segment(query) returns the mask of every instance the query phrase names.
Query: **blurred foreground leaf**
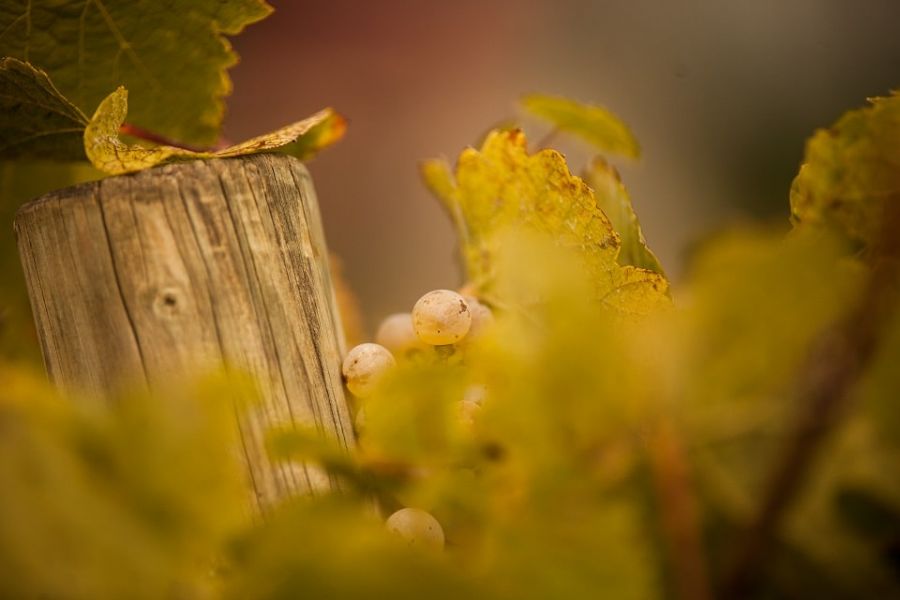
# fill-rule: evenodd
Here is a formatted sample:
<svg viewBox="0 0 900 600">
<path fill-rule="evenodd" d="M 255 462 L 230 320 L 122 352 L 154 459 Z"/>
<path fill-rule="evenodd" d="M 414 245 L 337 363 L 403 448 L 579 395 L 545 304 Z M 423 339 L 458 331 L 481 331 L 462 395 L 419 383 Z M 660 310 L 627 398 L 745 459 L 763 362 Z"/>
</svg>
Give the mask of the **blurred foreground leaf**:
<svg viewBox="0 0 900 600">
<path fill-rule="evenodd" d="M 108 598 L 158 598 L 172 595 L 192 597 L 207 594 L 216 586 L 210 574 L 217 561 L 220 546 L 243 524 L 248 498 L 234 449 L 237 442 L 233 405 L 227 399 L 236 394 L 232 382 L 214 381 L 179 388 L 154 399 L 138 396 L 125 397 L 110 410 L 87 402 L 77 405 L 61 398 L 38 376 L 1 365 L 0 377 L 4 382 L 0 400 L 0 596 L 9 597 Z"/>
<path fill-rule="evenodd" d="M 234 545 L 233 558 L 234 568 L 228 576 L 225 598 L 287 599 L 300 597 L 317 598 L 392 598 L 399 600 L 476 598 L 488 596 L 442 556 L 425 553 L 404 546 L 400 541 L 389 536 L 380 519 L 370 511 L 362 510 L 360 506 L 332 497 L 309 502 L 303 500 L 285 507 L 269 521 Z"/>
</svg>

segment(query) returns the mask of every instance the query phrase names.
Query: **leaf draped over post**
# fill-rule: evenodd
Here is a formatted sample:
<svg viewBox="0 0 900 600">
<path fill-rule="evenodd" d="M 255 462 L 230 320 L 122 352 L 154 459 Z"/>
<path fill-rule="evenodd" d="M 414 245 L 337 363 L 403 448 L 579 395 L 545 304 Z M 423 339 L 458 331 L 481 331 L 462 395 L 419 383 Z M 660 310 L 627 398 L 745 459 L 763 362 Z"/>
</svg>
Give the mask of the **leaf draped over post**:
<svg viewBox="0 0 900 600">
<path fill-rule="evenodd" d="M 194 145 L 207 146 L 217 141 L 224 112 L 223 98 L 232 90 L 226 70 L 238 61 L 224 34 L 235 35 L 246 26 L 267 16 L 272 10 L 263 0 L 201 0 L 174 4 L 152 0 L 11 0 L 0 5 L 0 55 L 20 58 L 44 69 L 63 95 L 84 113 L 90 114 L 110 91 L 121 85 L 131 90 L 135 97 L 131 119 L 134 124 L 169 138 Z"/>
<path fill-rule="evenodd" d="M 532 94 L 522 98 L 521 103 L 526 111 L 550 122 L 559 130 L 569 132 L 587 141 L 602 151 L 634 158 L 640 157 L 640 148 L 638 142 L 627 126 L 611 112 L 600 106 L 584 104 L 565 98 L 539 94 Z"/>
<path fill-rule="evenodd" d="M 84 157 L 82 137 L 84 129 L 88 122 L 87 117 L 60 93 L 45 73 L 29 64 L 13 58 L 2 58 L 0 62 L 0 158 L 41 158 L 61 160 L 76 160 Z"/>
<path fill-rule="evenodd" d="M 819 130 L 807 143 L 804 163 L 792 186 L 790 197 L 793 223 L 799 227 L 826 227 L 840 231 L 850 242 L 865 246 L 871 245 L 882 233 L 886 203 L 900 203 L 900 91 L 889 96 L 872 99 L 870 106 L 846 113 L 831 128 Z"/>
<path fill-rule="evenodd" d="M 520 130 L 490 132 L 480 150 L 467 149 L 460 155 L 455 173 L 441 160 L 426 161 L 422 166 L 422 173 L 428 187 L 445 205 L 458 230 L 463 256 L 470 280 L 485 297 L 490 298 L 497 274 L 496 260 L 506 229 L 523 228 L 551 237 L 558 245 L 574 250 L 583 262 L 601 303 L 623 313 L 644 314 L 667 302 L 668 281 L 658 273 L 632 266 L 620 266 L 617 261 L 622 243 L 612 224 L 596 202 L 593 191 L 583 180 L 571 174 L 563 156 L 555 150 L 543 150 L 533 154 L 527 153 L 525 136 Z"/>
<path fill-rule="evenodd" d="M 120 129 L 128 111 L 128 91 L 120 87 L 101 103 L 84 132 L 84 148 L 89 159 L 96 168 L 111 174 L 121 174 L 140 170 L 170 161 L 209 158 L 226 158 L 275 151 L 292 155 L 301 158 L 308 158 L 316 152 L 340 139 L 345 131 L 345 119 L 332 109 L 327 108 L 303 120 L 269 133 L 219 151 L 211 152 L 196 151 L 164 145 L 150 147 L 127 143 L 120 138 Z"/>
</svg>

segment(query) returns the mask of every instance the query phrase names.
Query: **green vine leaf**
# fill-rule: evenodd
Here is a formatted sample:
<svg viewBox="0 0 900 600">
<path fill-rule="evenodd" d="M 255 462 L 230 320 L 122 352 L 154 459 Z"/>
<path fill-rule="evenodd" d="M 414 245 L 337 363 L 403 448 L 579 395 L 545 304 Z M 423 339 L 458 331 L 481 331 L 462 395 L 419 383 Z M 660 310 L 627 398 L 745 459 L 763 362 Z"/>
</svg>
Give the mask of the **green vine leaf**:
<svg viewBox="0 0 900 600">
<path fill-rule="evenodd" d="M 621 266 L 617 263 L 622 242 L 612 223 L 598 205 L 593 192 L 583 180 L 571 174 L 563 156 L 558 151 L 547 149 L 528 155 L 526 138 L 520 130 L 490 132 L 480 150 L 465 149 L 460 156 L 454 174 L 444 161 L 434 160 L 424 162 L 420 169 L 427 186 L 441 200 L 456 225 L 470 282 L 488 299 L 496 292 L 497 258 L 509 229 L 524 229 L 548 236 L 559 246 L 573 250 L 582 261 L 593 282 L 598 299 L 603 304 L 622 313 L 646 314 L 667 301 L 668 282 L 660 273 L 632 266 Z"/>
<path fill-rule="evenodd" d="M 225 70 L 237 63 L 237 57 L 222 34 L 235 35 L 245 26 L 266 17 L 272 10 L 263 0 L 203 0 L 175 5 L 165 2 L 121 0 L 12 0 L 0 6 L 0 55 L 20 58 L 44 69 L 63 95 L 86 114 L 90 114 L 110 91 L 121 85 L 131 90 L 136 97 L 131 116 L 133 124 L 185 143 L 203 146 L 211 145 L 217 140 L 224 111 L 223 99 L 232 87 Z"/>
<path fill-rule="evenodd" d="M 142 170 L 170 161 L 211 158 L 224 158 L 276 151 L 301 158 L 309 158 L 319 150 L 339 140 L 345 131 L 346 123 L 343 117 L 330 108 L 325 109 L 308 118 L 277 130 L 216 152 L 197 151 L 164 145 L 150 147 L 127 143 L 120 138 L 120 129 L 128 112 L 128 91 L 121 87 L 102 101 L 84 132 L 84 150 L 92 164 L 99 170 L 112 174 L 119 174 Z"/>
<path fill-rule="evenodd" d="M 663 274 L 662 266 L 657 258 L 647 245 L 638 219 L 633 209 L 630 197 L 617 171 L 602 158 L 597 156 L 584 172 L 583 178 L 593 190 L 595 199 L 599 207 L 610 220 L 621 240 L 621 248 L 618 258 L 621 265 L 632 265 Z"/>
<path fill-rule="evenodd" d="M 824 227 L 840 231 L 850 242 L 869 247 L 881 234 L 887 203 L 900 203 L 900 91 L 889 96 L 871 99 L 871 106 L 845 113 L 831 128 L 819 130 L 807 143 L 804 163 L 792 186 L 790 198 L 793 221 L 796 227 Z"/>
<path fill-rule="evenodd" d="M 602 151 L 638 159 L 640 155 L 639 144 L 630 130 L 619 118 L 604 107 L 579 103 L 565 98 L 539 94 L 532 94 L 521 98 L 521 104 L 526 111 L 553 124 L 559 130 L 569 132 L 587 141 Z"/>
<path fill-rule="evenodd" d="M 87 117 L 61 94 L 50 80 L 47 74 L 28 63 L 12 58 L 2 58 L 0 62 L 0 141 L 0 158 L 43 158 L 59 160 L 75 160 L 84 158 L 82 138 L 84 129 L 88 122 Z"/>
</svg>

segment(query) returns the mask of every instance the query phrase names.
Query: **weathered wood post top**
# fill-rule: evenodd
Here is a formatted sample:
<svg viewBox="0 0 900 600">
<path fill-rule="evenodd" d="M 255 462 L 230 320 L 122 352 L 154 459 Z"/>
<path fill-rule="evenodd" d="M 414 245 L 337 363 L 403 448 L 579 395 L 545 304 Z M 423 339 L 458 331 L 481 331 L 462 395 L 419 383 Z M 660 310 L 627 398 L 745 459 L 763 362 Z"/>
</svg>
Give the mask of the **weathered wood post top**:
<svg viewBox="0 0 900 600">
<path fill-rule="evenodd" d="M 328 258 L 316 197 L 308 172 L 298 160 L 283 155 L 259 155 L 247 157 L 178 163 L 52 192 L 25 205 L 16 216 L 15 229 L 45 363 L 51 378 L 62 387 L 111 396 L 122 386 L 141 382 L 154 389 L 182 375 L 226 366 L 248 372 L 258 379 L 265 399 L 240 422 L 244 453 L 257 502 L 263 508 L 284 495 L 332 485 L 326 477 L 305 466 L 271 465 L 264 450 L 264 433 L 269 426 L 295 423 L 318 426 L 350 446 L 354 441 L 340 375 L 343 335 L 330 278 Z"/>
</svg>

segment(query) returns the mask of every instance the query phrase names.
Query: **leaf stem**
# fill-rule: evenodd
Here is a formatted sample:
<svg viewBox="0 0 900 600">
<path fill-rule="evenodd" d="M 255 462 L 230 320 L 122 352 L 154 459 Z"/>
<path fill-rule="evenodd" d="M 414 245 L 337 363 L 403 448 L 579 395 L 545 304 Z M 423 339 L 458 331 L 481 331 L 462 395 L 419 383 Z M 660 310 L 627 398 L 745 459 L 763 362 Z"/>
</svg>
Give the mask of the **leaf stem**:
<svg viewBox="0 0 900 600">
<path fill-rule="evenodd" d="M 690 477 L 689 466 L 683 443 L 670 420 L 663 416 L 653 427 L 648 443 L 649 464 L 657 496 L 667 554 L 671 563 L 676 597 L 686 600 L 709 600 L 712 595 L 700 528 L 699 510 Z"/>
<path fill-rule="evenodd" d="M 211 148 L 203 148 L 172 140 L 166 137 L 133 124 L 125 122 L 119 128 L 120 133 L 160 145 L 174 147 L 196 152 L 205 152 L 215 150 Z"/>
</svg>

